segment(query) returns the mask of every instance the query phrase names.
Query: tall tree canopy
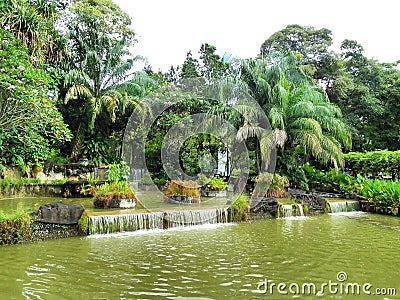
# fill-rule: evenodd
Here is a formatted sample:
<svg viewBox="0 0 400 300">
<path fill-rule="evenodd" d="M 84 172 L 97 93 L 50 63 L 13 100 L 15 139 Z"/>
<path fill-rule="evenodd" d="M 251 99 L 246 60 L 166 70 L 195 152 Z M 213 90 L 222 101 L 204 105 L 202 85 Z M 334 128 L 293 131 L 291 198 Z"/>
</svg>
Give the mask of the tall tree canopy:
<svg viewBox="0 0 400 300">
<path fill-rule="evenodd" d="M 67 6 L 69 1 L 43 0 L 5 0 L 0 3 L 0 11 L 2 12 L 0 16 L 0 24 L 2 28 L 7 30 L 12 33 L 15 37 L 21 40 L 23 45 L 27 47 L 30 55 L 34 56 L 39 60 L 53 63 L 60 60 L 64 47 L 64 40 L 55 27 L 55 25 L 61 13 Z"/>
<path fill-rule="evenodd" d="M 311 78 L 307 77 L 299 66 L 296 56 L 290 53 L 284 55 L 276 54 L 254 60 L 244 60 L 241 71 L 241 78 L 248 84 L 250 93 L 264 109 L 269 118 L 271 125 L 274 130 L 274 138 L 277 145 L 282 147 L 289 155 L 293 155 L 295 151 L 307 158 L 313 157 L 323 164 L 330 164 L 343 167 L 344 163 L 342 147 L 349 149 L 351 145 L 351 137 L 343 122 L 340 109 L 329 101 L 325 93 Z"/>
<path fill-rule="evenodd" d="M 111 122 L 115 122 L 119 111 L 123 114 L 126 107 L 134 104 L 133 99 L 126 93 L 114 87 L 132 77 L 131 69 L 136 59 L 130 57 L 128 47 L 134 43 L 134 32 L 130 27 L 131 21 L 128 15 L 110 0 L 88 0 L 86 1 L 76 1 L 66 15 L 67 39 L 70 52 L 65 61 L 64 76 L 64 84 L 66 89 L 65 98 L 66 103 L 72 101 L 72 105 L 68 107 L 70 115 L 75 116 L 75 126 L 70 126 L 74 131 L 74 140 L 71 151 L 71 158 L 76 159 L 80 157 L 84 140 L 88 138 L 88 134 L 93 134 L 95 130 L 95 120 L 105 110 L 108 114 Z"/>
<path fill-rule="evenodd" d="M 70 133 L 63 121 L 62 116 L 55 107 L 55 100 L 56 91 L 53 79 L 43 70 L 35 66 L 33 59 L 28 53 L 28 49 L 21 45 L 12 34 L 0 28 L 0 155 L 0 164 L 13 164 L 22 165 L 35 163 L 45 160 L 52 150 L 56 148 L 62 143 L 70 139 Z"/>
</svg>

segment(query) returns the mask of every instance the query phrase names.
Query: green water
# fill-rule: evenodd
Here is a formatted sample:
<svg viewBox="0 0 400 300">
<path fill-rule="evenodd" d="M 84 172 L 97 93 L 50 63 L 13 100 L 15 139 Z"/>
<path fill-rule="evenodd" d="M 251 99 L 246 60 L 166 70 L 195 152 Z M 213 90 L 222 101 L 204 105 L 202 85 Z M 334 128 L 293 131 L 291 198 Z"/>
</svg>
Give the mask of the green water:
<svg viewBox="0 0 400 300">
<path fill-rule="evenodd" d="M 318 289 L 321 285 L 330 281 L 339 284 L 337 277 L 338 272 L 346 272 L 348 279 L 343 283 L 371 283 L 370 293 L 375 292 L 377 288 L 396 288 L 400 294 L 399 256 L 400 242 L 400 218 L 368 214 L 318 215 L 305 219 L 277 219 L 230 225 L 216 225 L 182 229 L 109 236 L 96 236 L 39 242 L 34 244 L 0 247 L 0 299 L 219 299 L 293 299 L 293 294 L 283 295 L 277 292 L 263 294 L 261 282 L 269 282 L 292 284 L 314 283 Z M 356 295 L 331 294 L 325 287 L 325 295 L 321 297 L 314 295 L 300 295 L 300 299 L 400 299 L 398 296 Z M 261 291 L 256 288 L 261 285 Z"/>
<path fill-rule="evenodd" d="M 9 212 L 14 212 L 18 210 L 26 210 L 30 209 L 37 210 L 42 204 L 55 202 L 56 201 L 63 201 L 64 203 L 75 204 L 82 204 L 90 215 L 109 214 L 117 214 L 122 213 L 122 214 L 139 212 L 135 209 L 106 209 L 108 210 L 94 208 L 93 202 L 93 198 L 67 198 L 45 197 L 24 197 L 22 198 L 0 198 L 0 211 Z M 237 195 L 226 198 L 212 198 L 202 197 L 201 203 L 188 205 L 169 204 L 164 201 L 161 192 L 151 191 L 147 192 L 143 191 L 137 193 L 137 197 L 147 210 L 155 211 L 176 210 L 186 209 L 188 207 L 193 209 L 206 208 L 214 208 L 227 206 L 226 203 L 228 199 L 236 199 Z"/>
</svg>

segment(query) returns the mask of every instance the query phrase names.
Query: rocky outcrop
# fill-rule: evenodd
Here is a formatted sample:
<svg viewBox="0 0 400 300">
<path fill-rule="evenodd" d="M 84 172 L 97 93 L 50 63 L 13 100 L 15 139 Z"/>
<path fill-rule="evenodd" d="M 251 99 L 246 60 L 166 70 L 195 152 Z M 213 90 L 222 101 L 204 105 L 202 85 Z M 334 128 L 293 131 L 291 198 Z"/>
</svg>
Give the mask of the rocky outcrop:
<svg viewBox="0 0 400 300">
<path fill-rule="evenodd" d="M 276 198 L 270 197 L 252 197 L 250 204 L 250 212 L 252 216 L 268 216 L 275 217 L 277 216 L 279 207 L 278 206 L 278 202 Z"/>
<path fill-rule="evenodd" d="M 66 225 L 70 225 L 77 224 L 85 208 L 81 205 L 75 204 L 68 204 L 61 202 L 56 202 L 48 204 L 44 204 L 40 206 L 38 213 L 38 217 L 37 221 L 44 223 L 57 224 Z"/>
<path fill-rule="evenodd" d="M 323 213 L 325 212 L 326 204 L 326 198 L 334 198 L 339 197 L 338 195 L 334 194 L 329 195 L 309 192 L 298 190 L 290 190 L 289 192 L 292 198 L 294 198 L 297 203 L 300 203 L 308 207 L 308 214 L 316 214 Z M 331 197 L 328 196 L 333 196 Z"/>
</svg>

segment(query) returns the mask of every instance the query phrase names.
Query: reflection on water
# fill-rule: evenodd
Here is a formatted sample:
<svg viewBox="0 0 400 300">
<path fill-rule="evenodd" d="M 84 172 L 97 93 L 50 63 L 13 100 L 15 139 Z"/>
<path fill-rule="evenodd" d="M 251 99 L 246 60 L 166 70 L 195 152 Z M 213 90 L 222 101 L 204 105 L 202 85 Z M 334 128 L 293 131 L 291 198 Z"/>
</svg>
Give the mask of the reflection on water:
<svg viewBox="0 0 400 300">
<path fill-rule="evenodd" d="M 374 287 L 395 287 L 400 292 L 398 250 L 400 246 L 400 237 L 398 233 L 400 226 L 399 218 L 378 215 L 361 214 L 345 216 L 326 215 L 299 220 L 266 220 L 234 225 L 219 224 L 180 229 L 152 231 L 38 242 L 34 244 L 4 247 L 0 249 L 0 299 L 223 299 L 227 297 L 231 299 L 289 299 L 293 296 L 261 294 L 256 287 L 266 279 L 275 282 L 313 282 L 321 284 L 330 280 L 335 281 L 337 273 L 342 271 L 347 273 L 349 282 L 371 283 Z M 341 296 L 337 294 L 325 298 L 338 299 L 366 299 L 362 296 Z M 384 299 L 384 297 L 370 296 L 367 299 Z M 391 295 L 388 299 L 400 299 Z M 315 295 L 306 299 L 316 299 Z"/>
</svg>

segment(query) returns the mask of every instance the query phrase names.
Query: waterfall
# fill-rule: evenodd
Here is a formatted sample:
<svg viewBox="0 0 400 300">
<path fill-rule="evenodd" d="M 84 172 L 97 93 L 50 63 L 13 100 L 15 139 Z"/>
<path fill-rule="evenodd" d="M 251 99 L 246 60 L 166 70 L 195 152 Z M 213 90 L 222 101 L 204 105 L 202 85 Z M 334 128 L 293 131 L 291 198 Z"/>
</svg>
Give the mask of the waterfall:
<svg viewBox="0 0 400 300">
<path fill-rule="evenodd" d="M 281 208 L 281 217 L 283 218 L 292 217 L 293 215 L 293 209 L 292 205 L 282 205 Z"/>
<path fill-rule="evenodd" d="M 304 212 L 302 204 L 298 203 L 297 204 L 283 205 L 281 205 L 280 217 L 283 218 L 300 217 L 304 217 Z"/>
<path fill-rule="evenodd" d="M 352 201 L 335 201 L 329 202 L 329 205 L 332 213 L 351 212 L 355 211 L 359 211 L 361 210 L 359 202 L 354 200 Z"/>
<path fill-rule="evenodd" d="M 303 205 L 299 203 L 296 204 L 296 205 L 298 209 L 299 214 L 298 212 L 298 214 L 299 216 L 304 217 L 304 214 Z"/>
<path fill-rule="evenodd" d="M 229 222 L 228 217 L 228 212 L 226 208 L 218 208 L 214 209 L 194 210 L 171 211 L 135 214 L 111 215 L 89 216 L 89 234 L 104 234 L 120 232 L 128 232 L 140 230 L 159 229 L 166 229 L 174 227 L 192 226 L 197 225 L 208 224 L 225 223 Z"/>
</svg>

